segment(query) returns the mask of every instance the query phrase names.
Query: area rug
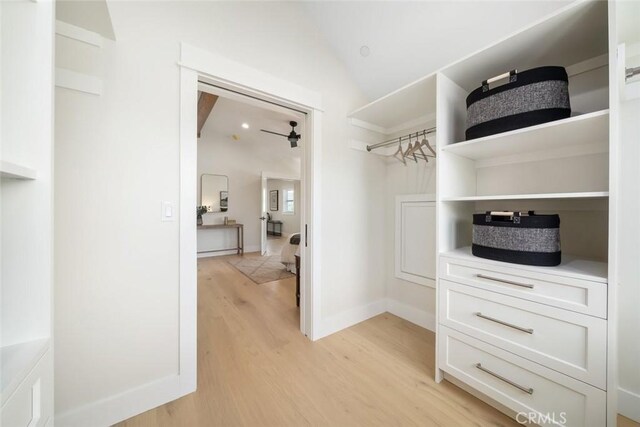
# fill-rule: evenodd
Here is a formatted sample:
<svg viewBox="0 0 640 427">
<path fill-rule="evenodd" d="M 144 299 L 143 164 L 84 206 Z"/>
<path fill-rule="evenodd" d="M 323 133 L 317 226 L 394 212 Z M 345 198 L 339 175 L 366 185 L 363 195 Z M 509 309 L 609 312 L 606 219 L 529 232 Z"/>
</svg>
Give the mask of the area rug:
<svg viewBox="0 0 640 427">
<path fill-rule="evenodd" d="M 284 266 L 280 261 L 280 255 L 275 256 L 243 257 L 235 257 L 226 261 L 233 266 L 246 276 L 256 283 L 260 284 L 288 278 L 295 275 L 287 271 Z"/>
</svg>

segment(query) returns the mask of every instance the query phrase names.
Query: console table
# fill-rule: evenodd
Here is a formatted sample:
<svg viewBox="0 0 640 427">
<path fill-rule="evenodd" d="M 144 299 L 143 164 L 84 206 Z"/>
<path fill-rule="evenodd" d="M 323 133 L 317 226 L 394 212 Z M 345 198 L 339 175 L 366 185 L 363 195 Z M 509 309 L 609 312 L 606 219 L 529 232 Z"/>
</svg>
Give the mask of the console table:
<svg viewBox="0 0 640 427">
<path fill-rule="evenodd" d="M 201 251 L 197 252 L 200 253 L 218 252 L 235 250 L 238 255 L 244 255 L 244 231 L 243 224 L 239 224 L 223 224 L 201 225 L 197 226 L 197 230 L 208 229 L 236 229 L 237 241 L 236 247 L 230 248 Z"/>
<path fill-rule="evenodd" d="M 283 222 L 279 220 L 271 220 L 267 221 L 267 234 L 270 235 L 277 236 L 281 236 L 282 234 L 282 228 Z M 271 230 L 270 228 L 271 225 Z"/>
</svg>

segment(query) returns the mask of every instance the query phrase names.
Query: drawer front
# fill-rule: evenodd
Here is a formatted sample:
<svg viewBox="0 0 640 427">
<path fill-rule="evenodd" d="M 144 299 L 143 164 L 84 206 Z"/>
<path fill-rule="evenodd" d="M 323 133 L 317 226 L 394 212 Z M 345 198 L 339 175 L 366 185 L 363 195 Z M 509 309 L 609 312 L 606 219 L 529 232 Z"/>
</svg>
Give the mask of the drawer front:
<svg viewBox="0 0 640 427">
<path fill-rule="evenodd" d="M 0 425 L 8 427 L 43 427 L 53 416 L 53 364 L 50 348 L 43 356 L 31 372 L 8 399 L 2 407 L 0 414 Z"/>
<path fill-rule="evenodd" d="M 607 318 L 607 285 L 604 283 L 558 276 L 551 274 L 535 272 L 511 267 L 446 257 L 440 257 L 439 277 L 445 279 L 488 290 L 560 308 L 603 318 Z"/>
<path fill-rule="evenodd" d="M 606 320 L 555 308 L 447 281 L 441 280 L 439 320 L 441 324 L 487 342 L 602 389 L 606 389 Z"/>
<path fill-rule="evenodd" d="M 546 425 L 600 427 L 606 425 L 606 393 L 598 389 L 478 340 L 445 327 L 440 327 L 438 336 L 439 344 L 439 368 L 517 413 L 516 420 L 521 422 L 529 418 L 538 425 Z"/>
</svg>

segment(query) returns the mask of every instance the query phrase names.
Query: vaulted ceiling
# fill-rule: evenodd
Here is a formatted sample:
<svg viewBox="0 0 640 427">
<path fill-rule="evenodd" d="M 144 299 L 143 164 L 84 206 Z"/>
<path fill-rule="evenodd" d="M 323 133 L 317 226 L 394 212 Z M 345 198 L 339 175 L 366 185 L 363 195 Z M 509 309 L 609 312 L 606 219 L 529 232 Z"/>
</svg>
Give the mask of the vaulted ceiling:
<svg viewBox="0 0 640 427">
<path fill-rule="evenodd" d="M 372 100 L 403 86 L 514 32 L 571 2 L 565 1 L 512 1 L 372 1 L 362 2 L 340 1 L 312 1 L 302 3 L 309 15 L 366 96 Z M 368 57 L 360 54 L 361 46 L 366 46 L 369 51 Z"/>
</svg>

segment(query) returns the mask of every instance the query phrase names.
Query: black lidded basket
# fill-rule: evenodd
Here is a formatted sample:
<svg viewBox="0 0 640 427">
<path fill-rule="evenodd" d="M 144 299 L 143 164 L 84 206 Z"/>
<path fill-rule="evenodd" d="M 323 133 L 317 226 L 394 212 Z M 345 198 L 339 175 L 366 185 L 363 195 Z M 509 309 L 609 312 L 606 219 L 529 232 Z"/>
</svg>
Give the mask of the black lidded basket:
<svg viewBox="0 0 640 427">
<path fill-rule="evenodd" d="M 509 72 L 484 81 L 481 86 L 470 93 L 466 99 L 467 111 L 467 118 L 466 139 L 468 140 L 566 118 L 571 115 L 571 111 L 568 87 L 568 78 L 565 68 L 557 66 L 545 66 L 524 71 L 519 73 L 515 69 Z M 499 86 L 490 88 L 489 84 L 508 78 L 508 82 Z"/>
<path fill-rule="evenodd" d="M 500 261 L 519 264 L 539 266 L 558 266 L 561 262 L 560 233 L 560 219 L 558 214 L 546 215 L 536 215 L 532 210 L 526 213 L 514 212 L 489 212 L 473 215 L 473 234 L 472 255 L 480 257 Z"/>
</svg>

